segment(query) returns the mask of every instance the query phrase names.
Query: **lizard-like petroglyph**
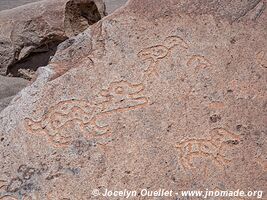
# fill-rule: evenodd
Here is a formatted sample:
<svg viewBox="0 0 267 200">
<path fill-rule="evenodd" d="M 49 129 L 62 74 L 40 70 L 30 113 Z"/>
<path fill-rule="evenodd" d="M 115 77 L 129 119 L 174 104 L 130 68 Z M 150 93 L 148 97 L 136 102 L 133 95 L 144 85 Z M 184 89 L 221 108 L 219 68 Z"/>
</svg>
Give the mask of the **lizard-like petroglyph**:
<svg viewBox="0 0 267 200">
<path fill-rule="evenodd" d="M 47 113 L 43 115 L 40 120 L 35 120 L 28 118 L 25 119 L 25 125 L 26 129 L 29 133 L 48 136 L 49 140 L 55 144 L 62 145 L 68 145 L 72 141 L 75 134 L 80 133 L 89 138 L 95 137 L 110 132 L 108 125 L 102 126 L 98 125 L 98 121 L 108 116 L 121 112 L 125 112 L 143 107 L 148 104 L 148 99 L 143 96 L 144 86 L 143 84 L 132 84 L 126 81 L 119 81 L 117 82 L 112 82 L 107 89 L 101 91 L 99 96 L 104 97 L 104 100 L 97 104 L 91 104 L 90 102 L 83 100 L 70 100 L 62 101 L 51 107 Z"/>
<path fill-rule="evenodd" d="M 176 148 L 178 149 L 179 153 L 180 161 L 182 165 L 185 169 L 189 169 L 193 167 L 193 158 L 207 158 L 214 162 L 217 165 L 223 167 L 228 163 L 231 161 L 225 157 L 223 150 L 223 148 L 228 142 L 236 143 L 240 140 L 239 136 L 226 130 L 222 128 L 216 128 L 212 130 L 211 129 L 210 134 L 212 134 L 212 137 L 208 139 L 204 139 L 199 138 L 195 139 L 187 139 L 176 144 Z"/>
</svg>

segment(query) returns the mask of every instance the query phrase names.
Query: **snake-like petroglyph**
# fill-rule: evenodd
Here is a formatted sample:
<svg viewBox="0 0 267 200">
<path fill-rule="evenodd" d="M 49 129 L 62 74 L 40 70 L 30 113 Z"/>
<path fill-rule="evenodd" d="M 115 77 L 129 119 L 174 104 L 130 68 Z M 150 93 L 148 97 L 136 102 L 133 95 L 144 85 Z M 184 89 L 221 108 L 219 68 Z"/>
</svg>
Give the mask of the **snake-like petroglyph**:
<svg viewBox="0 0 267 200">
<path fill-rule="evenodd" d="M 43 115 L 40 120 L 35 120 L 28 118 L 25 119 L 25 126 L 27 131 L 33 134 L 44 135 L 48 136 L 48 139 L 55 144 L 60 145 L 66 145 L 70 144 L 74 137 L 75 133 L 80 133 L 89 138 L 99 136 L 110 132 L 109 125 L 101 126 L 98 124 L 99 120 L 117 113 L 125 112 L 141 108 L 148 104 L 148 99 L 143 94 L 144 89 L 145 89 L 143 84 L 132 84 L 126 81 L 120 81 L 116 82 L 112 82 L 107 89 L 103 89 L 100 93 L 100 95 L 104 100 L 97 104 L 93 104 L 84 100 L 70 100 L 62 101 L 51 107 L 47 113 Z"/>
<path fill-rule="evenodd" d="M 185 169 L 189 169 L 193 167 L 193 159 L 198 157 L 199 158 L 205 158 L 209 159 L 217 165 L 223 167 L 228 163 L 231 161 L 224 155 L 224 148 L 229 142 L 232 143 L 236 143 L 240 140 L 239 136 L 226 130 L 222 128 L 216 128 L 212 130 L 211 129 L 210 133 L 212 137 L 208 139 L 199 139 L 201 138 L 193 139 L 187 139 L 176 144 L 176 147 L 178 150 L 180 161 L 182 165 Z"/>
<path fill-rule="evenodd" d="M 146 74 L 150 75 L 154 74 L 157 76 L 159 75 L 157 67 L 158 61 L 159 61 L 167 56 L 172 49 L 173 48 L 177 46 L 178 46 L 185 49 L 189 48 L 188 44 L 181 38 L 177 36 L 168 36 L 164 41 L 162 45 L 155 45 L 144 49 L 139 52 L 138 55 L 139 58 L 144 61 L 148 59 L 150 63 L 148 67 L 145 71 Z"/>
</svg>

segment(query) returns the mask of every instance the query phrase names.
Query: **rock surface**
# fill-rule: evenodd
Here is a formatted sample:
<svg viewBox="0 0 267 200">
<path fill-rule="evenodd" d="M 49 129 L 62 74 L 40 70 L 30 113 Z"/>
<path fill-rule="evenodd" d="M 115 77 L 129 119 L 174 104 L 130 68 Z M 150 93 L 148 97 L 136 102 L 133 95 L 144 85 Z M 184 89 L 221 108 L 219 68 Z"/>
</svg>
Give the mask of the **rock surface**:
<svg viewBox="0 0 267 200">
<path fill-rule="evenodd" d="M 25 87 L 29 84 L 29 81 L 19 78 L 0 76 L 0 112 L 6 107 L 14 96 L 15 95 Z"/>
<path fill-rule="evenodd" d="M 105 14 L 105 7 L 102 0 L 46 0 L 19 7 L 10 10 L 0 11 L 0 74 L 4 75 L 10 73 L 15 76 L 19 75 L 18 69 L 29 69 L 36 70 L 38 67 L 47 65 L 51 56 L 53 56 L 56 50 L 57 45 L 63 41 L 82 32 L 91 25 L 101 19 Z"/>
<path fill-rule="evenodd" d="M 99 189 L 101 193 L 105 190 L 139 190 L 147 188 L 151 191 L 161 188 L 174 191 L 193 190 L 266 190 L 266 121 L 267 103 L 266 99 L 267 27 L 266 1 L 216 1 L 184 0 L 180 1 L 168 0 L 130 0 L 124 9 L 121 9 L 90 27 L 85 32 L 62 43 L 49 65 L 38 69 L 38 76 L 34 83 L 24 89 L 0 115 L 0 191 L 3 199 L 13 198 L 58 200 L 95 199 L 107 199 L 102 196 L 94 197 L 92 193 L 93 189 Z M 133 199 L 164 199 L 161 197 L 141 197 L 140 193 Z M 175 195 L 166 199 L 176 199 Z M 108 199 L 120 199 L 116 196 Z"/>
</svg>

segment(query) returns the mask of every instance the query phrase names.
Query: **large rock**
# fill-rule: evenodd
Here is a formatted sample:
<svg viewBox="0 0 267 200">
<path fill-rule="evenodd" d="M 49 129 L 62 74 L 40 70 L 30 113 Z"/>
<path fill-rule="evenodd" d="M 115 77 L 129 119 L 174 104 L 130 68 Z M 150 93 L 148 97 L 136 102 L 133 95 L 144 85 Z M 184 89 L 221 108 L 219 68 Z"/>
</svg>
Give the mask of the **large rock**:
<svg viewBox="0 0 267 200">
<path fill-rule="evenodd" d="M 45 0 L 15 8 L 10 10 L 0 11 L 0 74 L 6 74 L 10 73 L 15 76 L 19 75 L 18 69 L 24 68 L 29 69 L 36 70 L 38 67 L 47 65 L 51 56 L 55 53 L 57 45 L 61 42 L 84 31 L 89 26 L 101 19 L 105 14 L 105 8 L 104 3 L 100 0 Z"/>
<path fill-rule="evenodd" d="M 0 12 L 1 10 L 10 9 L 19 6 L 29 3 L 39 1 L 41 0 L 15 0 L 9 1 L 11 0 L 1 0 L 0 3 Z M 123 5 L 128 1 L 126 0 L 103 0 L 106 6 L 106 10 L 108 14 L 112 13 L 115 10 Z"/>
<path fill-rule="evenodd" d="M 0 159 L 2 199 L 53 199 L 57 200 L 70 199 L 108 199 L 101 194 L 106 190 L 127 190 L 137 191 L 135 199 L 164 199 L 163 197 L 140 197 L 146 193 L 139 193 L 143 188 L 152 191 L 163 189 L 178 192 L 182 190 L 242 190 L 246 191 L 266 190 L 266 118 L 267 104 L 266 100 L 267 26 L 266 1 L 215 1 L 185 0 L 181 1 L 167 0 L 131 0 L 126 6 L 92 26 L 83 33 L 64 42 L 48 66 L 38 69 L 38 76 L 34 83 L 22 91 L 0 115 Z M 174 193 L 165 199 L 177 199 Z M 100 190 L 100 196 L 93 196 L 98 193 L 92 189 Z M 256 191 L 254 199 L 262 194 Z M 122 197 L 110 197 L 109 199 L 122 199 Z"/>
<path fill-rule="evenodd" d="M 10 77 L 0 76 L 0 112 L 5 108 L 16 94 L 29 84 L 29 81 L 20 78 Z"/>
</svg>

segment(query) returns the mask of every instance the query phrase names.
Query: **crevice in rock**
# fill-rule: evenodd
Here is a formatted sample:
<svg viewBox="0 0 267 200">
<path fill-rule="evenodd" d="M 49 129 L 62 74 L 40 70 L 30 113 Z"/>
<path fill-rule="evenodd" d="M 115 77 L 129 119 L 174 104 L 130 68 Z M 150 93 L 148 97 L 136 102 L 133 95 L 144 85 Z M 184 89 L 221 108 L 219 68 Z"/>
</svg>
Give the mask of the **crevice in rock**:
<svg viewBox="0 0 267 200">
<path fill-rule="evenodd" d="M 51 42 L 45 43 L 41 46 L 33 50 L 25 57 L 18 61 L 16 61 L 8 67 L 7 74 L 7 75 L 15 77 L 21 77 L 30 80 L 34 74 L 34 73 L 38 68 L 42 66 L 46 66 L 49 62 L 51 57 L 56 53 L 57 47 L 63 40 L 56 40 Z"/>
</svg>

